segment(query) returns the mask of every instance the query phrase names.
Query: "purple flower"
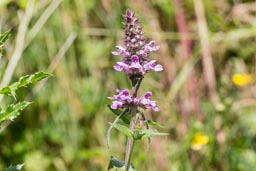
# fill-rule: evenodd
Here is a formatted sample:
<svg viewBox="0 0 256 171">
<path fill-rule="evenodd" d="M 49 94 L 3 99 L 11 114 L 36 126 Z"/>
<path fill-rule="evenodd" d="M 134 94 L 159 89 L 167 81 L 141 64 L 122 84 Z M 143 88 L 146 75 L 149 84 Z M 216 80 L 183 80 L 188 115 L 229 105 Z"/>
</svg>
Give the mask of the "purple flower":
<svg viewBox="0 0 256 171">
<path fill-rule="evenodd" d="M 139 105 L 147 109 L 151 109 L 155 111 L 159 111 L 159 109 L 156 105 L 156 101 L 152 101 L 149 99 L 152 95 L 152 93 L 150 92 L 148 92 L 144 94 L 139 100 Z"/>
<path fill-rule="evenodd" d="M 154 43 L 156 42 L 154 41 L 150 41 L 149 43 L 144 46 L 144 49 L 147 51 L 156 51 L 160 49 L 160 46 L 154 46 L 153 48 Z"/>
<path fill-rule="evenodd" d="M 114 65 L 114 69 L 118 71 L 123 71 L 127 73 L 128 74 L 140 73 L 140 74 L 144 73 L 144 70 L 139 61 L 139 57 L 136 55 L 132 55 L 131 58 L 131 62 L 128 64 L 127 64 L 123 62 L 118 62 Z"/>
<path fill-rule="evenodd" d="M 148 62 L 142 62 L 145 63 L 141 65 L 139 57 L 137 55 L 133 55 L 131 58 L 132 62 L 131 60 L 130 64 L 127 64 L 123 62 L 118 62 L 114 65 L 114 69 L 117 71 L 123 71 L 127 73 L 128 75 L 137 74 L 144 74 L 151 70 L 156 72 L 160 71 L 164 70 L 163 69 L 162 65 L 158 64 L 156 64 L 156 60 L 152 60 Z"/>
<path fill-rule="evenodd" d="M 162 65 L 158 64 L 156 66 L 156 60 L 152 60 L 150 61 L 145 64 L 144 64 L 143 68 L 144 66 L 144 71 L 146 72 L 150 70 L 156 71 L 156 72 L 164 70 L 163 69 Z"/>
<path fill-rule="evenodd" d="M 132 102 L 133 101 L 128 89 L 121 90 L 121 91 L 117 89 L 118 90 L 116 90 L 118 94 L 113 96 L 114 97 L 110 97 L 108 98 L 113 100 L 113 101 L 111 105 L 112 110 L 113 109 L 117 109 L 122 108 L 125 106 L 127 106 L 131 104 Z"/>
<path fill-rule="evenodd" d="M 116 92 L 117 90 L 118 95 L 114 95 L 114 99 L 120 101 L 124 102 L 127 103 L 125 102 L 131 103 L 132 102 L 132 98 L 131 97 L 128 89 L 125 89 L 121 91 L 117 89 Z"/>
<path fill-rule="evenodd" d="M 158 51 L 156 50 L 160 49 L 160 46 L 153 46 L 155 42 L 156 41 L 151 41 L 143 47 L 141 49 L 139 52 L 139 54 L 146 58 L 149 56 L 149 52 L 154 51 Z"/>
<path fill-rule="evenodd" d="M 125 71 L 129 70 L 129 65 L 128 65 L 123 62 L 118 62 L 114 65 L 114 69 L 117 71 Z"/>
<path fill-rule="evenodd" d="M 118 109 L 123 107 L 123 103 L 119 101 L 113 101 L 111 105 L 111 108 L 114 109 Z"/>
<path fill-rule="evenodd" d="M 131 69 L 139 69 L 137 70 L 142 69 L 142 67 L 139 62 L 139 57 L 137 55 L 133 55 L 132 57 L 131 55 L 131 59 L 132 61 L 129 67 Z"/>
<path fill-rule="evenodd" d="M 117 56 L 120 55 L 129 55 L 129 52 L 126 51 L 125 48 L 124 48 L 121 46 L 117 46 L 115 47 L 119 50 L 117 51 L 113 51 L 112 54 Z"/>
<path fill-rule="evenodd" d="M 123 89 L 125 90 L 117 90 L 117 93 L 119 94 L 112 96 L 114 97 L 108 97 L 113 100 L 112 105 L 111 103 L 111 108 L 113 109 L 117 109 L 125 107 L 133 106 L 135 105 L 145 109 L 150 109 L 155 111 L 159 111 L 159 109 L 156 104 L 156 101 L 151 101 L 150 98 L 152 95 L 152 93 L 150 92 L 145 93 L 144 95 L 139 98 L 135 97 L 131 97 L 131 96 L 128 89 Z"/>
<path fill-rule="evenodd" d="M 140 63 L 139 61 L 139 57 L 136 55 L 132 55 L 131 58 L 132 61 L 129 67 L 129 72 L 134 73 L 143 73 L 143 68 Z"/>
</svg>

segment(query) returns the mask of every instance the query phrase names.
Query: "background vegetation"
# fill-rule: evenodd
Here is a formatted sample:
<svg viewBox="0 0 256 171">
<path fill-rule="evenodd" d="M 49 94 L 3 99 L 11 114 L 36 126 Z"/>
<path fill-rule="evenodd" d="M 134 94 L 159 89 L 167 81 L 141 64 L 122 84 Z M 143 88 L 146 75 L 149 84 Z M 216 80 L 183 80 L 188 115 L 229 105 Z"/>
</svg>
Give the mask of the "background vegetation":
<svg viewBox="0 0 256 171">
<path fill-rule="evenodd" d="M 133 157 L 133 164 L 141 171 L 187 171 L 191 170 L 202 171 L 253 171 L 256 167 L 256 96 L 255 92 L 256 56 L 256 3 L 252 0 L 169 0 L 127 1 L 111 0 L 0 0 L 0 32 L 11 29 L 11 35 L 5 47 L 4 54 L 0 62 L 0 80 L 3 80 L 7 66 L 15 55 L 20 54 L 20 58 L 15 58 L 17 63 L 12 80 L 17 80 L 18 77 L 38 71 L 47 71 L 53 73 L 54 77 L 40 83 L 30 90 L 26 89 L 19 90 L 18 96 L 19 100 L 35 101 L 6 129 L 0 133 L 0 168 L 4 168 L 12 164 L 24 163 L 24 171 L 97 171 L 106 170 L 111 153 L 123 160 L 125 150 L 126 138 L 117 131 L 113 131 L 110 150 L 106 145 L 106 133 L 108 126 L 108 122 L 113 121 L 114 117 L 106 106 L 110 103 L 106 98 L 113 95 L 116 88 L 124 88 L 129 86 L 128 81 L 122 73 L 118 73 L 113 70 L 113 65 L 118 59 L 111 54 L 117 44 L 122 44 L 122 16 L 127 8 L 135 11 L 144 29 L 146 36 L 157 41 L 162 49 L 153 55 L 164 68 L 164 72 L 156 74 L 150 73 L 143 82 L 141 89 L 152 91 L 161 111 L 157 113 L 146 112 L 147 116 L 165 126 L 160 132 L 168 132 L 170 136 L 153 138 L 150 150 L 146 152 L 147 142 L 136 144 Z M 2 106 L 6 105 L 7 101 L 3 101 Z"/>
</svg>

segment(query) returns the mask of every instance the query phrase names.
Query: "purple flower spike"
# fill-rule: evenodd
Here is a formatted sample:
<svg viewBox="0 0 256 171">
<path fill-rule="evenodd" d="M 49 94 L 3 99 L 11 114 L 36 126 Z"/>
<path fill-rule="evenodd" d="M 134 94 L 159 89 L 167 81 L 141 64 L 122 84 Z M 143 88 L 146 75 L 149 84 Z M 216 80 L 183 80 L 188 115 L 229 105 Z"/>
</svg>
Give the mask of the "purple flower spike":
<svg viewBox="0 0 256 171">
<path fill-rule="evenodd" d="M 125 36 L 124 40 L 125 44 L 125 47 L 120 46 L 116 46 L 117 50 L 117 51 L 112 52 L 113 55 L 124 55 L 124 57 L 121 62 L 117 62 L 115 66 L 114 65 L 115 70 L 119 71 L 123 71 L 127 73 L 129 76 L 134 75 L 143 75 L 150 71 L 162 71 L 163 69 L 162 65 L 157 65 L 155 60 L 151 61 L 148 58 L 151 51 L 155 51 L 159 49 L 161 47 L 159 46 L 154 46 L 155 42 L 153 40 L 146 44 L 146 40 L 142 31 L 142 27 L 140 26 L 139 21 L 135 16 L 135 13 L 129 10 L 127 10 L 125 16 L 124 14 L 125 23 L 124 21 L 125 31 Z"/>
<path fill-rule="evenodd" d="M 142 31 L 142 27 L 140 26 L 139 21 L 135 16 L 135 13 L 129 10 L 127 10 L 125 16 L 124 14 L 125 23 L 124 21 L 125 33 L 125 37 L 124 41 L 126 46 L 126 50 L 132 55 L 132 54 L 136 54 L 136 52 L 140 50 L 145 44 L 145 40 L 144 35 Z"/>
<path fill-rule="evenodd" d="M 112 52 L 112 54 L 117 56 L 121 55 L 125 56 L 121 60 L 114 65 L 114 69 L 117 71 L 123 71 L 128 75 L 132 82 L 133 86 L 137 84 L 134 83 L 140 78 L 143 78 L 143 74 L 144 75 L 150 71 L 154 71 L 156 72 L 164 70 L 161 64 L 157 64 L 156 60 L 150 60 L 149 58 L 150 52 L 159 50 L 160 46 L 155 46 L 155 42 L 156 41 L 152 40 L 147 43 L 143 33 L 139 21 L 135 16 L 135 13 L 129 10 L 127 10 L 124 16 L 124 23 L 125 31 L 124 29 L 125 34 L 124 41 L 125 47 L 117 45 L 116 48 L 117 50 Z M 155 101 L 149 100 L 153 93 L 148 92 L 139 98 L 137 96 L 137 92 L 131 96 L 128 89 L 122 90 L 117 90 L 117 94 L 109 98 L 113 100 L 111 106 L 112 109 L 117 109 L 127 107 L 132 107 L 137 106 L 146 109 L 150 109 L 155 111 L 159 111 Z"/>
<path fill-rule="evenodd" d="M 140 132 L 144 130 L 146 125 L 147 130 L 151 130 L 148 124 L 141 122 L 142 120 L 147 121 L 146 116 L 142 113 L 141 109 L 147 110 L 148 109 L 155 111 L 159 111 L 156 101 L 151 100 L 152 92 L 148 91 L 143 96 L 138 96 L 140 87 L 145 75 L 150 71 L 154 71 L 156 72 L 164 70 L 161 64 L 157 64 L 156 60 L 152 60 L 149 58 L 151 51 L 157 51 L 161 46 L 155 46 L 155 41 L 153 40 L 147 42 L 142 31 L 138 18 L 135 17 L 135 13 L 127 9 L 124 18 L 124 31 L 125 35 L 124 39 L 124 47 L 120 46 L 116 46 L 116 50 L 111 53 L 116 56 L 123 55 L 123 58 L 114 65 L 114 69 L 117 71 L 122 71 L 126 73 L 130 81 L 132 88 L 132 93 L 130 93 L 128 89 L 119 90 L 119 89 L 116 90 L 116 94 L 108 98 L 112 100 L 110 107 L 111 111 L 116 114 L 116 109 L 122 109 L 121 112 L 110 126 L 107 132 L 107 144 L 109 147 L 109 139 L 111 131 L 115 126 L 114 126 L 121 118 L 127 114 L 129 115 L 130 124 L 129 128 L 127 127 L 126 129 L 135 134 Z M 128 137 L 125 157 L 124 168 L 128 170 L 130 166 L 130 159 L 132 152 L 133 143 L 137 140 L 141 139 L 141 137 L 137 138 L 137 137 L 134 138 Z M 150 136 L 148 138 L 150 143 Z M 125 133 L 121 129 L 121 132 Z"/>
</svg>

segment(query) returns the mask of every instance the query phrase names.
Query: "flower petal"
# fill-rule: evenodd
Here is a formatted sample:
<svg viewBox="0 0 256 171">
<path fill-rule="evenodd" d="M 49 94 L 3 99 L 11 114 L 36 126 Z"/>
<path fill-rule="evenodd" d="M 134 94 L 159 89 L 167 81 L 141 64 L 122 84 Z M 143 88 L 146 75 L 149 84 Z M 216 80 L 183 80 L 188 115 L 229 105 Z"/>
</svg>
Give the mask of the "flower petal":
<svg viewBox="0 0 256 171">
<path fill-rule="evenodd" d="M 145 93 L 139 100 L 139 105 L 144 108 L 149 109 L 151 109 L 155 111 L 159 111 L 159 109 L 156 104 L 156 101 L 152 101 L 149 99 L 152 95 L 152 93 L 148 91 L 148 92 Z"/>
<path fill-rule="evenodd" d="M 144 96 L 147 100 L 148 99 L 152 96 L 152 92 L 149 91 L 145 93 Z"/>
<path fill-rule="evenodd" d="M 139 62 L 139 57 L 136 55 L 132 55 L 131 58 L 132 62 Z"/>
<path fill-rule="evenodd" d="M 126 71 L 128 69 L 128 65 L 123 62 L 118 62 L 114 65 L 114 69 L 117 71 Z"/>
<path fill-rule="evenodd" d="M 125 51 L 127 50 L 121 46 L 116 46 L 117 50 L 118 51 L 113 51 L 112 54 L 116 56 L 121 55 L 129 55 L 129 52 Z"/>
<path fill-rule="evenodd" d="M 156 66 L 156 60 L 152 60 L 150 61 L 145 64 L 144 65 L 144 69 L 146 72 L 150 70 L 152 70 L 158 72 L 158 71 L 162 71 L 163 69 L 162 65 L 158 64 Z"/>
<path fill-rule="evenodd" d="M 110 107 L 113 109 L 118 109 L 123 107 L 123 103 L 119 101 L 113 101 Z"/>
<path fill-rule="evenodd" d="M 159 46 L 153 46 L 155 42 L 156 41 L 150 41 L 149 43 L 144 46 L 145 51 L 156 51 L 161 47 Z"/>
<path fill-rule="evenodd" d="M 162 65 L 159 64 L 154 67 L 154 71 L 159 72 L 157 71 L 162 71 L 163 69 Z"/>
</svg>

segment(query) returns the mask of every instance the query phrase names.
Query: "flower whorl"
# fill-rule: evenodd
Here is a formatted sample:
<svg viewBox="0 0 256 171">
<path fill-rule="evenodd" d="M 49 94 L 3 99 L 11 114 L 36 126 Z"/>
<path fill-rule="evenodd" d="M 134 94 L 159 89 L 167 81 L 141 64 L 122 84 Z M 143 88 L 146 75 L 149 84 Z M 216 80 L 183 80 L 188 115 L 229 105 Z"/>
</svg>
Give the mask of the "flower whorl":
<svg viewBox="0 0 256 171">
<path fill-rule="evenodd" d="M 124 16 L 125 22 L 124 21 L 125 33 L 125 39 L 124 37 L 125 48 L 121 46 L 116 46 L 117 50 L 117 51 L 112 52 L 113 55 L 124 55 L 124 57 L 121 61 L 117 62 L 115 66 L 114 65 L 115 70 L 119 71 L 123 71 L 127 73 L 128 75 L 141 74 L 141 75 L 146 74 L 149 70 L 158 71 L 162 71 L 163 69 L 161 65 L 157 64 L 155 60 L 150 60 L 148 59 L 150 51 L 154 51 L 159 50 L 160 46 L 154 46 L 155 41 L 151 41 L 148 43 L 146 43 L 146 39 L 142 31 L 142 27 L 140 26 L 138 18 L 135 17 L 135 13 L 131 11 L 130 12 L 129 8 Z"/>
</svg>

